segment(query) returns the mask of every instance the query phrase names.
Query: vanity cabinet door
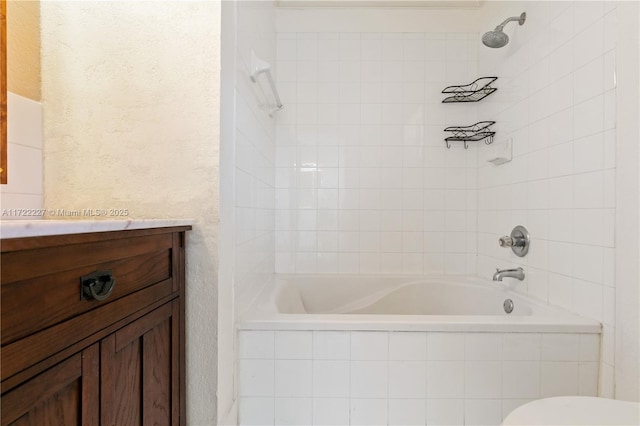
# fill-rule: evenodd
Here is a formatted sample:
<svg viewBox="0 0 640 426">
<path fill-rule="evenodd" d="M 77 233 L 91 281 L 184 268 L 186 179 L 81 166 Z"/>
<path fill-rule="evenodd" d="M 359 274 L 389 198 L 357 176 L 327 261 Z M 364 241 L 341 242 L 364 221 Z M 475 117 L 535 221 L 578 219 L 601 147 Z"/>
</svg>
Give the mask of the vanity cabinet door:
<svg viewBox="0 0 640 426">
<path fill-rule="evenodd" d="M 175 300 L 162 306 L 103 339 L 100 344 L 101 350 L 101 424 L 107 426 L 116 425 L 139 426 L 146 425 L 179 425 L 180 384 L 179 365 L 179 301 Z"/>
<path fill-rule="evenodd" d="M 25 426 L 63 425 L 68 426 L 99 426 L 99 347 L 97 343 L 80 352 L 76 354 L 43 372 L 8 392 L 2 396 L 2 425 Z"/>
</svg>

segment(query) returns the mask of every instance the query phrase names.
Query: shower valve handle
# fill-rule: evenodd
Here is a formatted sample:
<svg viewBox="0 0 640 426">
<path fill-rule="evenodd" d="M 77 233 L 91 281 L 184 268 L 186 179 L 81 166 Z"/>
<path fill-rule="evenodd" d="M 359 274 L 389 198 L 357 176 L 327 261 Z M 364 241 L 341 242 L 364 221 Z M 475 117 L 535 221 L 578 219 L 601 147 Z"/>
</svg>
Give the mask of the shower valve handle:
<svg viewBox="0 0 640 426">
<path fill-rule="evenodd" d="M 506 248 L 511 248 L 514 253 L 518 256 L 521 257 L 527 254 L 530 242 L 530 236 L 528 231 L 522 226 L 516 226 L 512 231 L 509 236 L 504 236 L 500 237 L 498 241 L 500 246 Z"/>
<path fill-rule="evenodd" d="M 502 247 L 520 247 L 524 246 L 526 242 L 524 238 L 518 237 L 502 236 L 504 237 L 499 238 L 499 245 Z"/>
<path fill-rule="evenodd" d="M 515 245 L 514 242 L 513 238 L 512 238 L 508 236 L 504 236 L 500 238 L 499 239 L 499 245 L 502 247 L 511 247 Z"/>
</svg>

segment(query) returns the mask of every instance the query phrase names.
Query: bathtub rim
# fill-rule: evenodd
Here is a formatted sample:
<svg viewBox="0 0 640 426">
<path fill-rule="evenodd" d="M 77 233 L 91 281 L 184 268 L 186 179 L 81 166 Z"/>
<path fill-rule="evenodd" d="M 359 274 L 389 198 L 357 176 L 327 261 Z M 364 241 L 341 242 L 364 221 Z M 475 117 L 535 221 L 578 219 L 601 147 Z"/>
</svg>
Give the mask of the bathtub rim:
<svg viewBox="0 0 640 426">
<path fill-rule="evenodd" d="M 254 308 L 236 322 L 236 329 L 241 330 L 285 330 L 392 331 L 476 332 L 577 333 L 602 333 L 602 324 L 598 321 L 563 311 L 557 307 L 545 304 L 520 293 L 510 290 L 516 296 L 550 315 L 513 316 L 475 315 L 419 315 L 359 314 L 305 314 L 279 313 L 275 307 L 274 295 L 279 280 L 309 277 L 336 278 L 365 278 L 369 277 L 402 279 L 411 282 L 423 280 L 432 281 L 446 281 L 464 284 L 488 284 L 491 289 L 501 288 L 493 283 L 478 277 L 467 275 L 446 276 L 440 275 L 400 275 L 396 274 L 382 275 L 340 274 L 275 274 L 272 281 L 273 286 L 265 286 L 261 294 L 256 298 Z"/>
</svg>

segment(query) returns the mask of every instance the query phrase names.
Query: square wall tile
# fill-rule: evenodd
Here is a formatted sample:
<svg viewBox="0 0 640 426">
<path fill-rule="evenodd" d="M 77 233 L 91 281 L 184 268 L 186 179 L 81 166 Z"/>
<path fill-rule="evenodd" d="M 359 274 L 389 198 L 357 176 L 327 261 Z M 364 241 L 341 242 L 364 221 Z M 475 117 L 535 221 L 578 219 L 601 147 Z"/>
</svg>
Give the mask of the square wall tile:
<svg viewBox="0 0 640 426">
<path fill-rule="evenodd" d="M 389 398 L 422 398 L 426 397 L 426 364 L 422 361 L 389 361 L 388 369 L 389 393 Z"/>
<path fill-rule="evenodd" d="M 466 399 L 464 408 L 465 424 L 478 425 L 497 425 L 501 423 L 502 419 L 502 401 L 499 399 L 481 399 L 483 400 Z"/>
<path fill-rule="evenodd" d="M 389 333 L 385 332 L 361 332 L 351 332 L 351 360 L 384 360 L 388 359 L 389 347 Z"/>
<path fill-rule="evenodd" d="M 350 336 L 348 331 L 313 331 L 313 358 L 320 360 L 350 360 Z"/>
<path fill-rule="evenodd" d="M 423 332 L 391 332 L 389 335 L 389 360 L 426 360 L 427 337 L 427 333 Z"/>
<path fill-rule="evenodd" d="M 274 355 L 274 331 L 262 331 L 244 330 L 239 332 L 239 350 L 241 359 L 273 359 Z"/>
<path fill-rule="evenodd" d="M 350 410 L 350 403 L 349 399 L 325 398 L 313 398 L 313 425 L 323 426 L 328 425 L 343 426 L 349 424 Z"/>
<path fill-rule="evenodd" d="M 312 359 L 312 331 L 275 331 L 275 359 Z"/>
<path fill-rule="evenodd" d="M 413 425 L 426 425 L 426 401 L 423 399 L 389 399 L 388 418 L 389 416 L 388 425 L 406 426 Z"/>
<path fill-rule="evenodd" d="M 382 426 L 388 424 L 388 405 L 382 402 L 378 399 L 360 399 L 352 398 L 350 401 L 350 425 L 355 426 Z"/>
<path fill-rule="evenodd" d="M 599 362 L 582 362 L 579 364 L 578 391 L 579 395 L 584 396 L 598 396 L 598 384 Z"/>
<path fill-rule="evenodd" d="M 275 397 L 308 397 L 312 396 L 312 361 L 308 360 L 277 360 L 275 363 Z"/>
<path fill-rule="evenodd" d="M 388 365 L 386 361 L 352 361 L 350 373 L 350 396 L 353 398 L 387 398 L 388 392 Z"/>
<path fill-rule="evenodd" d="M 274 395 L 274 360 L 241 360 L 239 366 L 239 387 L 241 396 L 270 397 Z"/>
<path fill-rule="evenodd" d="M 600 355 L 600 334 L 580 334 L 580 361 L 591 361 L 595 362 L 599 361 Z"/>
<path fill-rule="evenodd" d="M 469 333 L 465 335 L 465 360 L 485 360 L 496 361 L 501 359 L 502 347 L 502 334 L 486 333 Z"/>
<path fill-rule="evenodd" d="M 579 382 L 578 367 L 578 362 L 541 362 L 541 392 L 540 397 L 544 398 L 556 396 L 577 395 Z"/>
<path fill-rule="evenodd" d="M 314 398 L 322 397 L 344 398 L 349 397 L 350 377 L 350 367 L 348 361 L 327 361 L 315 360 L 313 363 L 313 394 Z"/>
<path fill-rule="evenodd" d="M 239 424 L 242 426 L 248 425 L 255 426 L 274 425 L 274 398 L 268 398 L 241 397 L 239 401 Z"/>
<path fill-rule="evenodd" d="M 464 424 L 465 412 L 465 399 L 427 399 L 427 425 L 451 425 L 451 426 Z"/>
<path fill-rule="evenodd" d="M 505 361 L 503 364 L 502 376 L 503 384 L 502 392 L 505 397 L 525 399 L 525 398 L 534 399 L 539 397 L 540 393 L 540 361 Z"/>
<path fill-rule="evenodd" d="M 427 339 L 427 360 L 464 360 L 465 350 L 465 335 L 461 333 L 429 333 Z"/>
<path fill-rule="evenodd" d="M 544 361 L 576 361 L 580 359 L 580 334 L 566 334 L 544 333 L 543 332 L 541 342 L 541 359 Z"/>
<path fill-rule="evenodd" d="M 526 361 L 529 360 L 540 360 L 541 346 L 541 335 L 536 333 L 504 333 L 503 336 L 502 356 L 505 361 L 510 360 Z"/>
<path fill-rule="evenodd" d="M 465 398 L 502 398 L 502 363 L 489 361 L 467 361 L 465 364 Z"/>
<path fill-rule="evenodd" d="M 427 398 L 464 398 L 465 379 L 464 366 L 464 361 L 427 361 Z"/>
<path fill-rule="evenodd" d="M 313 403 L 311 398 L 275 398 L 275 425 L 289 425 L 293 426 L 302 425 L 312 425 L 312 411 Z"/>
</svg>

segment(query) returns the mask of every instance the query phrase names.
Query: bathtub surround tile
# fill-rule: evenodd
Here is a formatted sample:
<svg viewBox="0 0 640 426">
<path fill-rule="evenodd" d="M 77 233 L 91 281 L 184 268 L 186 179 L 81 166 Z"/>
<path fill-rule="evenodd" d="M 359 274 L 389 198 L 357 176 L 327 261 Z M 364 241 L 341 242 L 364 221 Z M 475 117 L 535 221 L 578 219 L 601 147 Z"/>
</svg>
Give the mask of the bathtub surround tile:
<svg viewBox="0 0 640 426">
<path fill-rule="evenodd" d="M 469 333 L 465 335 L 465 360 L 500 360 L 502 351 L 502 334 L 486 333 Z"/>
<path fill-rule="evenodd" d="M 274 360 L 240 360 L 239 380 L 240 396 L 270 397 L 274 395 Z"/>
<path fill-rule="evenodd" d="M 426 40 L 430 33 L 412 33 L 410 38 L 392 39 L 371 39 L 372 33 L 352 33 L 353 38 L 282 40 L 284 51 L 278 59 L 278 81 L 291 86 L 287 112 L 276 115 L 278 167 L 294 172 L 301 162 L 297 155 L 285 155 L 287 150 L 316 149 L 315 161 L 303 161 L 307 165 L 314 164 L 314 179 L 283 180 L 292 173 L 281 173 L 278 188 L 305 190 L 292 200 L 311 211 L 329 208 L 347 211 L 381 213 L 397 205 L 399 225 L 385 230 L 390 222 L 381 217 L 379 228 L 340 229 L 354 233 L 354 240 L 361 244 L 343 252 L 361 254 L 339 256 L 337 271 L 347 273 L 390 273 L 415 274 L 444 272 L 449 274 L 473 272 L 476 268 L 461 256 L 444 256 L 448 254 L 462 254 L 460 243 L 443 246 L 425 262 L 425 248 L 422 244 L 423 217 L 416 222 L 411 213 L 421 213 L 427 210 L 472 210 L 475 205 L 473 196 L 469 206 L 465 191 L 475 187 L 476 149 L 444 153 L 441 129 L 452 119 L 465 122 L 476 118 L 476 104 L 458 105 L 456 109 L 440 103 L 442 88 L 450 83 L 450 79 L 464 81 L 477 78 L 478 39 Z M 309 257 L 314 247 L 276 248 L 277 253 L 304 252 L 302 256 L 294 253 L 295 271 L 335 272 L 335 267 L 324 268 L 319 256 Z M 372 246 L 364 233 L 374 231 L 404 231 L 396 250 L 381 243 Z M 443 165 L 457 170 L 436 180 L 424 176 L 431 166 L 443 170 Z M 459 220 L 452 220 L 446 233 L 466 231 Z M 290 264 L 280 255 L 276 272 L 291 271 Z M 285 223 L 282 232 L 300 230 L 294 222 Z M 306 194 L 316 190 L 317 200 L 307 199 Z M 336 195 L 318 191 L 342 188 Z M 439 192 L 421 193 L 426 181 L 429 189 Z M 328 179 L 329 167 L 339 178 Z M 434 57 L 426 52 L 442 52 Z M 278 213 L 286 206 L 278 203 Z M 390 253 L 406 253 L 399 257 Z"/>
<path fill-rule="evenodd" d="M 389 333 L 373 332 L 351 332 L 351 360 L 387 360 L 389 353 Z"/>
<path fill-rule="evenodd" d="M 451 426 L 464 424 L 465 408 L 464 399 L 427 399 L 427 425 L 451 425 Z"/>
<path fill-rule="evenodd" d="M 314 398 L 313 403 L 313 425 L 323 426 L 326 425 L 344 426 L 349 424 L 350 420 L 350 399 L 324 398 Z"/>
<path fill-rule="evenodd" d="M 350 336 L 349 332 L 343 331 L 313 331 L 313 358 L 316 360 L 350 360 Z"/>
<path fill-rule="evenodd" d="M 502 401 L 499 399 L 483 399 L 479 400 L 471 399 L 467 399 L 465 402 L 464 412 L 465 418 L 465 424 L 474 425 L 499 425 L 502 421 Z"/>
<path fill-rule="evenodd" d="M 537 333 L 503 333 L 502 352 L 502 359 L 506 361 L 533 361 L 540 360 L 541 356 L 541 335 Z"/>
<path fill-rule="evenodd" d="M 389 359 L 401 361 L 404 360 L 408 361 L 415 360 L 426 360 L 427 342 L 427 333 L 421 332 L 391 332 L 389 335 Z"/>
<path fill-rule="evenodd" d="M 389 398 L 422 398 L 426 397 L 426 366 L 425 362 L 415 361 L 389 361 L 388 369 L 389 391 Z"/>
<path fill-rule="evenodd" d="M 465 398 L 498 398 L 502 397 L 502 365 L 500 362 L 482 361 L 467 361 L 465 364 Z"/>
<path fill-rule="evenodd" d="M 600 357 L 600 335 L 594 334 L 581 334 L 580 337 L 580 353 L 579 360 L 582 362 L 586 362 L 590 361 L 597 362 Z"/>
<path fill-rule="evenodd" d="M 614 370 L 612 366 L 605 363 L 600 363 L 600 379 L 598 383 L 598 396 L 611 399 L 614 398 Z"/>
<path fill-rule="evenodd" d="M 308 425 L 312 424 L 312 398 L 275 398 L 275 425 L 289 425 L 293 426 L 302 425 Z"/>
<path fill-rule="evenodd" d="M 427 381 L 426 385 L 428 398 L 464 398 L 465 378 L 464 361 L 427 361 Z"/>
<path fill-rule="evenodd" d="M 388 386 L 389 382 L 388 373 L 388 363 L 385 361 L 351 361 L 350 394 L 351 398 L 387 398 L 388 394 Z"/>
<path fill-rule="evenodd" d="M 388 416 L 388 425 L 393 426 L 426 425 L 426 401 L 423 399 L 389 399 Z"/>
<path fill-rule="evenodd" d="M 239 333 L 239 355 L 241 359 L 274 359 L 274 331 L 257 331 L 247 330 Z"/>
<path fill-rule="evenodd" d="M 580 359 L 580 336 L 577 334 L 565 334 L 545 333 L 542 335 L 541 346 L 541 359 L 544 361 L 570 361 Z"/>
<path fill-rule="evenodd" d="M 312 361 L 308 360 L 275 360 L 275 389 L 274 393 L 276 397 L 308 397 L 312 396 L 312 378 L 313 372 L 312 365 Z"/>
<path fill-rule="evenodd" d="M 275 331 L 275 359 L 312 359 L 312 331 Z"/>
<path fill-rule="evenodd" d="M 578 381 L 578 394 L 582 396 L 598 396 L 598 388 L 597 390 L 599 367 L 598 362 L 579 362 Z"/>
<path fill-rule="evenodd" d="M 273 409 L 265 411 L 266 418 L 277 418 L 276 422 L 309 421 L 310 415 L 314 424 L 425 424 L 450 424 L 477 423 L 484 424 L 529 400 L 550 396 L 575 394 L 594 395 L 598 387 L 598 375 L 600 370 L 613 374 L 610 365 L 599 361 L 599 338 L 597 334 L 541 333 L 471 333 L 359 331 L 312 331 L 314 360 L 280 360 L 240 359 L 240 405 L 248 398 L 256 398 L 258 402 L 250 401 L 248 407 L 240 407 L 240 412 L 251 412 L 253 406 L 270 402 Z M 359 360 L 352 357 L 350 343 L 355 335 L 356 346 L 374 348 L 387 347 L 390 358 L 409 358 L 404 360 Z M 249 333 L 254 337 L 264 337 L 269 334 Z M 606 353 L 606 361 L 612 363 L 612 354 Z M 613 335 L 611 329 L 606 329 L 609 341 Z M 490 350 L 482 350 L 482 344 L 491 346 Z M 611 389 L 610 381 L 600 385 Z"/>
<path fill-rule="evenodd" d="M 540 370 L 541 372 L 540 362 L 536 361 L 505 361 L 502 366 L 502 389 L 503 395 L 513 398 L 537 398 L 540 394 Z"/>
<path fill-rule="evenodd" d="M 239 404 L 239 425 L 244 426 L 261 426 L 274 424 L 274 402 L 273 398 L 265 398 L 241 397 Z"/>
<path fill-rule="evenodd" d="M 513 215 L 519 214 L 523 221 L 533 226 L 532 213 L 548 216 L 548 235 L 530 228 L 534 239 L 548 240 L 547 264 L 527 262 L 530 267 L 546 270 L 548 277 L 547 291 L 540 292 L 540 287 L 525 281 L 526 294 L 567 310 L 600 321 L 611 321 L 612 295 L 601 290 L 604 280 L 614 286 L 615 278 L 605 272 L 604 250 L 616 244 L 612 236 L 613 218 L 605 219 L 602 208 L 615 208 L 615 183 L 611 177 L 615 172 L 615 67 L 617 29 L 615 20 L 615 5 L 606 5 L 614 11 L 606 15 L 605 2 L 577 3 L 565 6 L 560 16 L 555 14 L 556 6 L 545 6 L 544 20 L 516 50 L 517 54 L 499 58 L 484 49 L 479 49 L 479 67 L 486 72 L 500 73 L 500 81 L 521 82 L 523 89 L 512 99 L 503 98 L 504 94 L 487 98 L 481 110 L 490 110 L 501 124 L 500 133 L 505 133 L 514 140 L 514 158 L 512 162 L 496 167 L 478 162 L 479 220 L 483 210 L 496 216 L 501 213 L 493 206 L 505 192 L 518 194 L 524 182 L 529 186 L 518 201 L 505 208 Z M 492 236 L 490 244 L 478 244 L 479 264 L 495 265 L 507 260 L 493 245 L 496 237 L 509 231 L 495 228 L 495 221 L 478 220 L 478 232 Z M 548 184 L 548 207 L 544 207 L 544 197 L 534 200 L 542 193 L 530 194 L 532 186 L 550 177 Z M 535 40 L 551 31 L 558 36 L 551 43 L 542 47 Z M 527 159 L 528 174 L 516 176 L 511 172 Z M 528 129 L 529 140 L 517 138 L 521 128 Z M 523 100 L 530 110 L 514 113 Z M 542 356 L 558 356 L 545 345 Z M 490 278 L 490 269 L 479 269 L 481 275 Z M 541 202 L 538 206 L 526 204 L 522 200 Z M 548 163 L 548 177 L 542 172 Z M 529 57 L 530 61 L 522 62 L 521 57 Z M 533 158 L 546 155 L 546 160 Z M 520 208 L 524 214 L 516 213 Z"/>
<path fill-rule="evenodd" d="M 611 90 L 611 82 L 593 85 L 585 92 L 578 82 L 602 72 L 609 75 L 616 44 L 609 44 L 601 17 L 586 18 L 571 5 L 540 23 L 539 32 L 551 29 L 561 37 L 540 48 L 535 31 L 510 55 L 497 58 L 475 40 L 476 56 L 456 64 L 447 43 L 458 38 L 425 33 L 425 63 L 413 54 L 414 67 L 406 64 L 404 36 L 395 34 L 389 40 L 402 40 L 401 49 L 386 55 L 399 55 L 383 70 L 383 33 L 365 53 L 365 33 L 360 34 L 360 55 L 342 56 L 343 62 L 380 61 L 379 71 L 364 74 L 361 62 L 358 87 L 350 87 L 349 75 L 331 55 L 340 59 L 340 39 L 336 32 L 337 49 L 332 53 L 317 51 L 317 58 L 304 58 L 317 63 L 317 78 L 324 86 L 318 86 L 316 121 L 326 120 L 328 124 L 316 125 L 317 137 L 295 139 L 298 128 L 312 129 L 316 124 L 301 124 L 296 117 L 297 104 L 287 105 L 286 113 L 278 116 L 278 125 L 291 128 L 282 148 L 294 146 L 293 162 L 281 161 L 286 170 L 294 170 L 298 146 L 341 147 L 330 163 L 318 166 L 339 168 L 338 191 L 329 205 L 310 204 L 315 221 L 306 221 L 311 231 L 368 233 L 378 229 L 361 229 L 360 212 L 380 213 L 380 272 L 403 273 L 403 248 L 410 244 L 402 237 L 413 232 L 422 232 L 422 264 L 424 272 L 449 273 L 463 269 L 458 254 L 465 254 L 465 273 L 477 264 L 478 275 L 489 279 L 496 266 L 522 261 L 496 246 L 496 239 L 520 223 L 529 226 L 541 247 L 546 244 L 547 252 L 531 264 L 524 258 L 528 278 L 534 278 L 526 266 L 547 275 L 547 291 L 531 282 L 518 283 L 517 290 L 560 307 L 604 319 L 606 308 L 593 309 L 600 301 L 595 286 L 615 287 L 612 269 L 614 242 L 603 210 L 616 208 L 605 192 L 616 192 L 601 171 L 615 169 L 615 129 L 604 131 L 613 124 L 604 90 Z M 541 334 L 521 335 L 502 334 L 499 357 L 488 359 L 495 349 L 450 338 L 457 343 L 446 345 L 442 333 L 427 333 L 427 424 L 463 424 L 465 412 L 481 424 L 485 415 L 461 399 L 430 399 L 430 363 L 496 362 L 500 367 L 500 395 L 487 400 L 502 398 L 501 414 L 529 399 L 509 396 L 507 389 L 534 394 L 535 380 L 530 376 L 522 389 L 505 375 L 523 365 L 539 363 L 539 397 L 560 392 L 588 392 L 594 388 L 592 358 L 600 356 L 593 348 L 593 338 L 583 345 L 580 337 L 577 359 L 574 345 L 559 350 L 546 339 L 543 350 Z M 454 118 L 466 122 L 480 112 L 489 114 L 500 123 L 499 135 L 514 138 L 514 161 L 496 167 L 483 161 L 481 150 L 443 149 L 441 124 Z M 410 105 L 403 91 L 411 84 L 424 82 L 424 102 L 439 104 L 443 80 L 459 78 L 477 63 L 481 74 L 500 74 L 500 90 L 477 107 L 471 106 L 462 114 L 440 105 Z M 337 272 L 339 256 L 342 270 L 360 274 L 371 269 L 365 255 L 374 253 L 358 234 L 355 252 L 339 252 L 337 235 L 335 248 L 321 251 L 332 256 L 334 268 L 321 268 L 317 257 L 316 271 Z M 606 362 L 600 366 L 600 394 L 613 396 L 612 338 L 615 329 L 607 328 Z M 403 190 L 431 190 L 422 192 L 422 231 L 406 219 L 412 199 L 403 199 Z M 278 209 L 276 227 L 283 232 L 299 232 L 297 207 L 292 210 Z M 279 249 L 278 271 L 295 271 L 297 246 Z M 461 245 L 452 243 L 453 233 L 477 233 L 477 239 L 470 238 L 470 253 L 458 253 Z M 391 360 L 421 361 L 394 348 L 394 333 L 389 333 L 387 354 Z M 390 399 L 376 399 L 371 410 L 385 408 L 383 424 L 394 421 Z M 603 250 L 602 275 L 597 264 L 584 261 L 585 250 L 577 245 L 588 247 L 587 252 Z M 296 77 L 299 58 L 291 57 L 293 82 L 305 90 L 316 83 Z M 478 193 L 463 204 L 445 191 L 466 189 Z M 402 146 L 414 149 L 421 142 L 421 165 L 403 152 Z M 598 180 L 591 177 L 602 174 L 602 195 L 583 190 L 591 188 L 589 179 L 599 188 Z M 324 357 L 349 359 L 352 344 L 347 340 L 346 356 L 343 343 L 339 354 Z M 302 121 L 314 121 L 311 109 L 302 107 Z M 586 51 L 580 47 L 602 32 L 602 37 Z M 542 218 L 548 218 L 547 230 L 535 231 Z M 466 368 L 462 372 L 462 397 L 467 387 Z M 381 124 L 367 124 L 379 111 Z M 425 233 L 441 233 L 431 244 Z M 322 104 L 336 113 L 322 115 Z M 305 92 L 301 97 L 312 102 L 314 94 Z M 423 65 L 423 80 L 414 71 Z M 360 108 L 344 107 L 350 99 Z M 330 210 L 333 219 L 320 219 Z M 603 155 L 594 157 L 600 143 Z M 340 118 L 354 124 L 338 125 Z M 319 178 L 312 189 L 322 189 Z M 380 192 L 379 199 L 374 196 L 364 191 Z M 290 189 L 298 189 L 297 182 L 291 182 Z M 412 131 L 422 125 L 422 134 Z M 398 236 L 394 241 L 382 234 Z M 545 14 L 553 7 L 544 5 Z M 351 219 L 341 213 L 354 213 Z M 312 350 L 316 356 L 315 335 Z M 584 267 L 597 269 L 586 273 Z M 376 167 L 379 179 L 371 171 Z"/>
<path fill-rule="evenodd" d="M 577 395 L 579 381 L 578 370 L 579 362 L 541 362 L 541 397 L 546 397 L 570 395 Z"/>
<path fill-rule="evenodd" d="M 313 360 L 313 394 L 314 398 L 324 397 L 329 398 L 344 398 L 349 397 L 350 376 L 349 375 L 350 366 L 348 361 L 327 361 Z"/>
<path fill-rule="evenodd" d="M 352 398 L 350 401 L 350 425 L 357 426 L 383 426 L 388 424 L 388 404 L 382 402 L 378 399 L 360 399 Z"/>
<path fill-rule="evenodd" d="M 465 338 L 464 334 L 458 333 L 429 333 L 427 339 L 427 360 L 464 360 L 465 350 Z"/>
</svg>

